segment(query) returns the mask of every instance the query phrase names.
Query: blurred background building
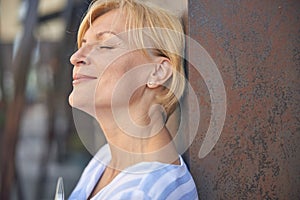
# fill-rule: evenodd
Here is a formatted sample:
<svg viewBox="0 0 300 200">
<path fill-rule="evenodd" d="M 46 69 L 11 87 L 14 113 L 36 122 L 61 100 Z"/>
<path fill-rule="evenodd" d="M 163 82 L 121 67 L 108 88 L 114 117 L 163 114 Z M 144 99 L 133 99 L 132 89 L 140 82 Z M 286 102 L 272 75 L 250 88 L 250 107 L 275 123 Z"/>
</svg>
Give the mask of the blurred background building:
<svg viewBox="0 0 300 200">
<path fill-rule="evenodd" d="M 57 180 L 60 175 L 64 178 L 66 196 L 68 195 L 79 177 L 90 156 L 83 147 L 76 133 L 72 119 L 72 113 L 67 101 L 67 96 L 71 89 L 71 72 L 72 68 L 68 60 L 70 55 L 76 48 L 76 27 L 90 1 L 58 0 L 49 1 L 45 0 L 2 0 L 0 4 L 0 52 L 1 56 L 0 77 L 1 83 L 0 98 L 1 168 L 1 199 L 29 199 L 53 199 Z"/>
</svg>

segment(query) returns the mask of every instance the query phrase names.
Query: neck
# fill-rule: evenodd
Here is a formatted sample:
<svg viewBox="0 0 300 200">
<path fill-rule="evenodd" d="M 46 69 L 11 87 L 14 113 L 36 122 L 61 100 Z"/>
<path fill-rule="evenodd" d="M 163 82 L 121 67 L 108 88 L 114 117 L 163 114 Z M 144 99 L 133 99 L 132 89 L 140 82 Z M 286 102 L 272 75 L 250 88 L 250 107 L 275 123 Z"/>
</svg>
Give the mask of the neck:
<svg viewBox="0 0 300 200">
<path fill-rule="evenodd" d="M 140 112 L 131 112 L 131 116 L 128 116 L 127 112 L 123 112 L 119 108 L 115 114 L 105 112 L 105 116 L 103 111 L 98 120 L 110 147 L 112 159 L 111 158 L 110 167 L 119 170 L 121 170 L 140 162 L 156 162 L 178 164 L 178 154 L 172 141 L 172 138 L 165 125 L 163 114 L 158 108 L 154 108 L 147 114 L 142 114 Z"/>
</svg>

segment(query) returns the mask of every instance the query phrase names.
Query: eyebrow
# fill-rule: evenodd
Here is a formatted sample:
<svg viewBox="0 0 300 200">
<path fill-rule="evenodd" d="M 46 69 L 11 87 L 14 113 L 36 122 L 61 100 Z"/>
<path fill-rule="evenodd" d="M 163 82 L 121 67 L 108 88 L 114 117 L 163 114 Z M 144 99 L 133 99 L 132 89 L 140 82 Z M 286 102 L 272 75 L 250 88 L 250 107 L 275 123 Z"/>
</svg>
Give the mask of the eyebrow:
<svg viewBox="0 0 300 200">
<path fill-rule="evenodd" d="M 111 34 L 117 36 L 117 34 L 112 31 L 104 31 L 96 33 L 96 37 L 97 39 L 101 39 L 101 37 L 105 34 Z"/>
<path fill-rule="evenodd" d="M 112 31 L 104 31 L 96 33 L 96 36 L 97 40 L 101 40 L 101 38 L 102 38 L 104 34 L 110 34 L 114 35 L 118 37 L 116 33 Z M 86 39 L 83 38 L 81 41 L 81 44 L 84 43 L 88 42 L 86 40 Z"/>
</svg>

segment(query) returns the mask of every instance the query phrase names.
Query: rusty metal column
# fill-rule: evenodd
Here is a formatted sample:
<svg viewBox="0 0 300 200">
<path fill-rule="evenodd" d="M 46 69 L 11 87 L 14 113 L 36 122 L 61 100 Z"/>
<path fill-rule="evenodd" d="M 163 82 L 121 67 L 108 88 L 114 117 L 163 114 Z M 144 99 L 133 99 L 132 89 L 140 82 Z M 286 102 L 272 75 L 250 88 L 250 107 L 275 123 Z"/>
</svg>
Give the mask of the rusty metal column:
<svg viewBox="0 0 300 200">
<path fill-rule="evenodd" d="M 220 72 L 224 82 L 227 98 L 227 111 L 223 130 L 213 150 L 205 157 L 200 160 L 198 153 L 210 122 L 211 109 L 209 92 L 203 79 L 190 65 L 188 71 L 190 82 L 194 88 L 200 100 L 201 116 L 200 127 L 192 145 L 188 151 L 190 168 L 196 182 L 200 199 L 300 199 L 300 100 L 300 1 L 296 0 L 287 1 L 273 0 L 234 1 L 224 0 L 189 0 L 188 11 L 188 35 L 198 41 L 212 57 Z"/>
</svg>

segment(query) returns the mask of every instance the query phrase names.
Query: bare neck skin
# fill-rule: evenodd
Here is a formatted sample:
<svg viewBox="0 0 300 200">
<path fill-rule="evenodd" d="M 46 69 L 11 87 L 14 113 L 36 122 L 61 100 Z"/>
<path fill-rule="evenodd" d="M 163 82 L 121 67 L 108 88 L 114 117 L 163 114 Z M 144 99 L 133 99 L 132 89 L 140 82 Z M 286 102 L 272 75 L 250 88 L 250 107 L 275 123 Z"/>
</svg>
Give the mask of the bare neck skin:
<svg viewBox="0 0 300 200">
<path fill-rule="evenodd" d="M 128 130 L 136 130 L 125 126 L 121 128 L 118 125 L 115 121 L 112 112 L 102 110 L 102 114 L 97 117 L 107 139 L 111 152 L 111 160 L 95 187 L 90 196 L 90 198 L 97 194 L 102 189 L 107 185 L 123 170 L 135 164 L 142 162 L 156 162 L 179 165 L 180 163 L 176 149 L 172 142 L 172 138 L 169 132 L 165 126 L 163 115 L 160 110 L 155 108 L 148 114 L 142 109 L 137 109 L 131 108 L 132 112 L 131 113 L 132 119 L 140 126 L 148 124 L 147 128 L 143 129 L 144 133 L 140 133 L 140 137 L 136 135 L 128 133 Z M 153 130 L 160 130 L 154 133 Z M 150 118 L 153 120 L 149 123 Z M 123 116 L 120 116 L 121 120 Z M 125 113 L 124 116 L 127 116 Z"/>
<path fill-rule="evenodd" d="M 98 118 L 100 125 L 103 130 L 111 151 L 111 159 L 109 167 L 115 169 L 122 170 L 128 167 L 141 162 L 158 162 L 170 164 L 178 163 L 178 154 L 172 140 L 171 135 L 165 125 L 165 121 L 162 113 L 160 107 L 153 107 L 150 109 L 141 108 L 141 104 L 130 107 L 130 115 L 128 115 L 128 109 L 123 109 L 123 112 L 117 112 L 118 115 L 113 115 L 111 111 L 102 112 L 102 113 Z"/>
</svg>

